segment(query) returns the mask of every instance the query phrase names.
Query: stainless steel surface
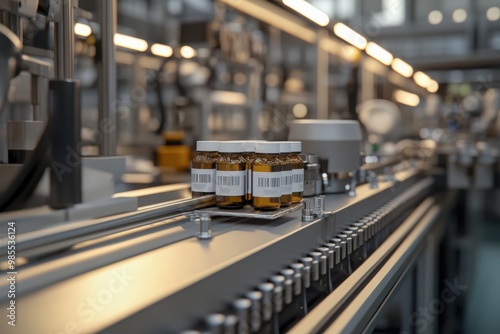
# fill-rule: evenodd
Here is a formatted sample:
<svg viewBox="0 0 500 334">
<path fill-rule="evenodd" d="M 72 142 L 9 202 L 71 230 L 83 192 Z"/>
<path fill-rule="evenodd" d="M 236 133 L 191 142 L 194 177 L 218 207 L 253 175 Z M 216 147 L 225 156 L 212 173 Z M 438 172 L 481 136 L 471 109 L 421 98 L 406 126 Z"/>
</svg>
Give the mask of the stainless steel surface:
<svg viewBox="0 0 500 334">
<path fill-rule="evenodd" d="M 218 313 L 207 316 L 205 322 L 207 324 L 207 328 L 210 333 L 211 334 L 224 334 L 224 329 L 225 317 L 223 314 Z"/>
<path fill-rule="evenodd" d="M 397 290 L 397 286 L 403 276 L 417 257 L 427 240 L 428 233 L 440 223 L 442 229 L 443 220 L 439 221 L 443 212 L 443 207 L 439 205 L 435 204 L 426 210 L 421 218 L 410 231 L 408 235 L 364 289 L 360 291 L 349 305 L 326 329 L 323 333 L 355 332 L 364 331 L 369 332 L 374 329 L 375 323 L 371 321 L 376 313 L 378 313 L 380 306 L 384 304 L 388 297 L 393 291 Z M 370 327 L 367 326 L 371 323 Z"/>
<path fill-rule="evenodd" d="M 263 296 L 262 292 L 253 290 L 245 294 L 245 297 L 251 300 L 252 304 L 250 312 L 250 327 L 252 332 L 257 332 L 261 328 L 262 322 L 262 302 Z"/>
<path fill-rule="evenodd" d="M 248 207 L 237 209 L 232 210 L 218 208 L 214 207 L 201 210 L 196 210 L 186 214 L 189 215 L 199 215 L 201 216 L 205 214 L 211 216 L 238 217 L 261 219 L 274 220 L 284 216 L 290 213 L 298 210 L 302 207 L 302 203 L 296 203 L 298 204 L 293 204 L 287 207 L 277 209 L 272 211 L 256 210 L 254 208 Z"/>
<path fill-rule="evenodd" d="M 322 172 L 334 173 L 351 171 L 359 168 L 360 162 L 360 154 L 362 135 L 359 121 L 347 120 L 330 120 L 295 120 L 290 123 L 289 140 L 296 140 L 302 142 L 302 151 L 311 154 L 315 154 L 320 158 L 328 160 L 328 164 L 327 171 Z"/>
<path fill-rule="evenodd" d="M 138 247 L 130 247 L 129 242 L 119 244 L 112 242 L 108 245 L 110 253 L 96 252 L 91 260 L 82 267 L 82 259 L 61 257 L 59 267 L 69 275 L 62 278 L 61 273 L 48 263 L 25 268 L 20 273 L 20 279 L 23 285 L 23 294 L 19 296 L 19 305 L 27 312 L 36 307 L 41 319 L 52 314 L 61 314 L 51 323 L 22 323 L 23 326 L 37 326 L 37 330 L 53 331 L 72 319 L 76 319 L 84 332 L 102 331 L 107 332 L 134 331 L 135 326 L 146 323 L 138 319 L 147 316 L 147 324 L 151 331 L 165 329 L 162 324 L 169 324 L 169 330 L 179 332 L 213 312 L 220 312 L 231 301 L 242 295 L 252 287 L 256 287 L 274 274 L 325 242 L 325 237 L 336 235 L 345 229 L 353 218 L 368 214 L 376 208 L 409 189 L 421 192 L 429 186 L 429 180 L 419 181 L 420 177 L 413 173 L 405 172 L 399 176 L 397 183 L 381 182 L 379 190 L 372 190 L 366 185 L 359 187 L 358 196 L 353 199 L 343 195 L 331 195 L 325 198 L 326 207 L 334 212 L 333 216 L 307 223 L 301 222 L 300 212 L 292 212 L 289 216 L 264 224 L 256 220 L 216 221 L 214 225 L 214 237 L 207 244 L 191 237 L 184 240 L 168 241 L 167 236 L 182 231 L 188 235 L 197 229 L 196 224 L 184 219 L 173 225 L 165 224 L 164 232 L 156 237 L 154 248 L 144 252 L 151 237 L 147 235 L 136 241 Z M 79 304 L 89 296 L 96 296 L 113 277 L 113 273 L 127 280 L 123 293 L 114 295 L 112 307 L 105 307 L 92 322 L 85 322 L 86 318 L 75 313 Z M 104 227 L 122 226 L 124 232 L 127 225 L 117 220 L 107 223 L 103 220 Z M 307 282 L 307 271 L 296 267 L 294 283 L 305 273 Z M 177 254 L 189 254 L 190 260 L 181 265 Z M 133 303 L 126 302 L 132 296 L 142 296 Z M 66 245 L 76 244 L 77 238 L 66 240 Z M 67 295 L 70 290 L 73 298 L 58 298 L 59 295 Z M 125 253 L 120 261 L 113 252 Z M 43 232 L 50 235 L 62 227 Z M 35 306 L 41 303 L 47 306 L 42 309 Z M 91 255 L 84 251 L 79 257 Z M 188 296 L 202 296 L 194 300 Z M 304 289 L 300 285 L 294 284 L 295 288 Z M 43 303 L 49 297 L 52 303 Z M 263 303 L 272 309 L 272 304 L 267 303 Z M 249 272 L 248 268 L 259 268 Z M 3 284 L 0 290 L 5 292 Z M 20 236 L 19 241 L 26 241 Z M 70 312 L 56 311 L 62 309 Z"/>
<path fill-rule="evenodd" d="M 74 79 L 74 0 L 65 0 L 59 2 L 60 12 L 60 17 L 59 21 L 55 23 L 54 33 L 55 33 L 54 43 L 55 51 L 55 78 L 60 80 L 65 79 Z"/>
<path fill-rule="evenodd" d="M 141 226 L 150 224 L 154 221 L 159 221 L 169 217 L 179 215 L 186 210 L 209 206 L 215 204 L 215 195 L 209 195 L 192 199 L 178 200 L 147 207 L 135 212 L 127 213 L 111 218 L 101 218 L 84 221 L 66 222 L 42 229 L 18 234 L 16 248 L 18 255 L 28 257 L 36 255 L 39 256 L 45 254 L 68 248 L 78 243 L 93 239 L 97 236 L 109 235 L 125 229 L 130 225 L 137 226 Z M 0 240 L 0 247 L 7 247 L 7 242 L 6 237 Z M 19 227 L 21 231 L 23 227 Z"/>
<path fill-rule="evenodd" d="M 318 159 L 318 155 L 306 154 L 302 154 L 301 157 L 304 162 L 304 197 L 312 196 L 317 195 L 321 193 L 321 187 L 320 168 Z"/>
<path fill-rule="evenodd" d="M 202 214 L 199 220 L 200 228 L 198 234 L 197 232 L 197 237 L 202 240 L 209 239 L 212 237 L 211 224 L 211 217 L 205 214 Z"/>
<path fill-rule="evenodd" d="M 306 222 L 310 222 L 314 220 L 314 203 L 313 199 L 309 199 L 307 198 L 303 200 L 302 215 L 302 221 Z"/>
<path fill-rule="evenodd" d="M 98 21 L 100 25 L 101 33 L 101 38 L 99 42 L 101 55 L 98 63 L 99 83 L 99 94 L 98 92 L 99 103 L 98 107 L 99 111 L 99 118 L 98 125 L 102 139 L 99 144 L 99 154 L 103 156 L 109 156 L 116 155 L 117 123 L 116 113 L 117 103 L 117 81 L 114 38 L 117 28 L 117 0 L 102 0 L 97 2 L 98 8 Z"/>
<path fill-rule="evenodd" d="M 412 253 L 420 244 L 412 239 L 423 240 L 428 230 L 436 223 L 441 211 L 435 199 L 429 198 L 422 203 L 400 226 L 357 270 L 353 272 L 349 280 L 345 281 L 338 289 L 338 293 L 328 296 L 319 306 L 314 309 L 289 332 L 292 333 L 314 333 L 321 332 L 344 303 L 369 276 L 395 248 L 397 252 L 401 252 L 407 256 L 392 255 L 391 259 L 399 263 L 406 261 L 416 254 Z M 350 303 L 347 309 L 342 311 L 341 315 L 326 330 L 331 333 L 359 331 L 363 324 L 358 317 L 362 314 L 366 316 L 368 307 L 374 311 L 378 308 L 369 306 L 371 299 L 365 294 L 361 295 L 358 293 L 355 299 L 356 303 Z M 375 279 L 394 279 L 394 276 L 387 276 L 386 271 L 396 272 L 402 268 L 390 260 L 384 264 L 385 271 L 376 273 Z M 389 289 L 392 284 L 379 284 L 372 280 L 368 283 L 369 289 Z M 386 297 L 379 294 L 377 298 Z"/>
</svg>

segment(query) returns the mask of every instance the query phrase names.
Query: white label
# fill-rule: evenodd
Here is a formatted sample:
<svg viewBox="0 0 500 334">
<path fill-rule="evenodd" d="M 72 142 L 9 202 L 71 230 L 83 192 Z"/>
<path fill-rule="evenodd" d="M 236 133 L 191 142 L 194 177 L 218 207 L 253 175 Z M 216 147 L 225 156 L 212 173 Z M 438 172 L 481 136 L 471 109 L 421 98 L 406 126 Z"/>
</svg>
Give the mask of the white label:
<svg viewBox="0 0 500 334">
<path fill-rule="evenodd" d="M 292 194 L 293 175 L 292 170 L 288 170 L 290 171 L 282 171 L 281 174 L 282 175 L 281 182 L 281 195 L 288 195 Z"/>
<path fill-rule="evenodd" d="M 245 193 L 246 171 L 224 171 L 216 170 L 216 195 L 225 196 L 243 196 Z"/>
<path fill-rule="evenodd" d="M 246 194 L 252 194 L 252 171 L 251 169 L 247 169 L 246 172 Z"/>
<path fill-rule="evenodd" d="M 253 196 L 256 197 L 272 198 L 273 197 L 281 197 L 281 172 L 253 172 L 252 174 Z"/>
<path fill-rule="evenodd" d="M 192 191 L 199 192 L 215 193 L 215 177 L 216 173 L 215 169 L 191 169 L 191 187 Z"/>
<path fill-rule="evenodd" d="M 292 170 L 293 176 L 293 181 L 292 188 L 293 192 L 303 192 L 304 188 L 304 169 L 294 169 Z"/>
</svg>

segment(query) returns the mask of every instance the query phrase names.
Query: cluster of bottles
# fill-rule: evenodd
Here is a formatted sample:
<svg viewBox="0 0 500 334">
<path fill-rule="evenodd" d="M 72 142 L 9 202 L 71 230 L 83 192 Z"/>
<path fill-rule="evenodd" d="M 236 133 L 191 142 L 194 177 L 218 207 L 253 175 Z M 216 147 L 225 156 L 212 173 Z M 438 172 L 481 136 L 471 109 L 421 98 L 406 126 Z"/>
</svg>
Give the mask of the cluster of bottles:
<svg viewBox="0 0 500 334">
<path fill-rule="evenodd" d="M 192 161 L 191 171 L 192 179 L 191 187 L 193 197 L 201 196 L 215 193 L 217 206 L 221 208 L 241 208 L 247 205 L 252 205 L 255 209 L 266 210 L 271 210 L 301 202 L 304 188 L 304 161 L 298 156 L 301 152 L 301 142 L 233 141 L 197 141 L 197 155 Z"/>
</svg>

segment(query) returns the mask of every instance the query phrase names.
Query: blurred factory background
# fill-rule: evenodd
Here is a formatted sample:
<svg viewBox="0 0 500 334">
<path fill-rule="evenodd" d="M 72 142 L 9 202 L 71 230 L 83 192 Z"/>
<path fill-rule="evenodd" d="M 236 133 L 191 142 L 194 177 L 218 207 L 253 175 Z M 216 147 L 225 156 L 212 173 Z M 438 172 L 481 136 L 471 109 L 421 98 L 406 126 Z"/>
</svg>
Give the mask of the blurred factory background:
<svg viewBox="0 0 500 334">
<path fill-rule="evenodd" d="M 9 326 L 3 316 L 1 333 L 118 333 L 130 330 L 151 333 L 175 333 L 192 328 L 201 333 L 358 332 L 391 333 L 499 333 L 500 223 L 500 2 L 496 0 L 15 0 L 0 0 L 0 234 L 1 304 L 3 312 L 9 304 L 9 259 L 10 221 L 16 224 L 18 328 Z M 195 211 L 215 205 L 215 195 L 191 199 L 191 163 L 198 141 L 260 140 L 302 140 L 306 172 L 320 187 L 311 196 L 326 194 L 326 207 L 313 214 L 318 230 L 308 229 L 300 210 L 265 225 L 258 217 L 221 218 L 211 212 L 214 238 L 209 245 L 195 238 L 202 223 Z M 273 320 L 254 320 L 249 329 L 242 325 L 245 313 L 231 303 L 281 268 L 332 239 L 361 248 L 357 224 L 353 236 L 342 233 L 367 217 L 380 221 L 381 227 L 366 233 L 386 237 L 359 268 L 349 273 L 343 284 L 295 309 L 273 306 Z M 81 302 L 105 289 L 105 274 L 121 272 L 135 260 L 151 277 L 145 287 L 137 281 L 122 281 L 125 290 L 92 310 L 79 307 Z M 353 132 L 338 122 L 324 132 L 319 126 L 306 133 L 292 133 L 293 124 L 310 124 L 306 120 L 356 121 L 361 131 L 360 152 L 342 151 Z M 428 229 L 415 225 L 413 232 L 401 232 L 405 222 L 420 211 L 420 222 L 435 209 L 436 217 Z M 315 151 L 315 131 L 331 146 L 347 156 Z M 353 157 L 359 164 L 353 169 L 332 170 L 334 162 Z M 383 270 L 394 259 L 394 272 Z M 251 271 L 243 280 L 236 271 Z M 230 314 L 237 317 L 233 330 Z M 216 312 L 221 318 L 204 318 Z"/>
</svg>

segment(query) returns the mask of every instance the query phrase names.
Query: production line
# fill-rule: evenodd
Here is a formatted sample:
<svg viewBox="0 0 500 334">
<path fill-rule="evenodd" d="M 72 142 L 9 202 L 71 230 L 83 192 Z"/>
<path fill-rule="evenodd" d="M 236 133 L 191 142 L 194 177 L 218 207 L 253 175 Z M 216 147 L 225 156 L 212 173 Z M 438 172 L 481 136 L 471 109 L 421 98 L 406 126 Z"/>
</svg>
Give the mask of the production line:
<svg viewBox="0 0 500 334">
<path fill-rule="evenodd" d="M 462 9 L 438 0 L 444 14 L 452 6 L 452 24 L 432 10 L 410 1 L 384 1 L 376 5 L 369 1 L 275 0 L 152 0 L 146 1 L 0 0 L 0 310 L 0 333 L 208 333 L 470 333 L 471 325 L 493 333 L 499 325 L 488 311 L 496 307 L 475 304 L 481 291 L 495 278 L 494 264 L 486 279 L 478 269 L 497 258 L 483 251 L 498 246 L 500 91 L 497 87 L 500 9 L 485 3 L 474 7 L 462 22 Z M 408 38 L 430 38 L 435 35 L 456 51 L 458 38 L 470 38 L 471 54 L 432 56 L 433 46 L 425 43 L 429 58 L 404 42 Z M 469 21 L 483 36 L 461 32 Z"/>
</svg>

